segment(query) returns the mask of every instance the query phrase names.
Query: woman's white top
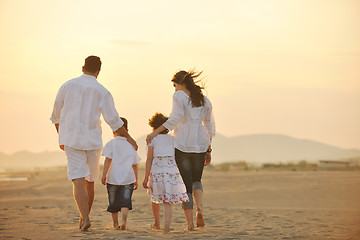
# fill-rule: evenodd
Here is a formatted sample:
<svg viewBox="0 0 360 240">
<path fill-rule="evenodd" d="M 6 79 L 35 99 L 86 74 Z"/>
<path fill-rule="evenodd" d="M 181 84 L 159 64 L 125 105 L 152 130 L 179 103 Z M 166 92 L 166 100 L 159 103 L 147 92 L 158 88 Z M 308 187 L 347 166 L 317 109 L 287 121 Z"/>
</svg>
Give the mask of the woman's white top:
<svg viewBox="0 0 360 240">
<path fill-rule="evenodd" d="M 174 141 L 174 137 L 170 135 L 166 134 L 160 134 L 158 135 L 152 139 L 151 143 L 147 146 L 153 147 L 153 156 L 156 157 L 163 157 L 167 156 L 171 157 L 175 157 Z"/>
<path fill-rule="evenodd" d="M 215 137 L 215 123 L 212 111 L 212 105 L 209 99 L 204 96 L 205 100 L 204 106 L 198 107 L 193 107 L 189 96 L 183 91 L 176 91 L 173 96 L 173 102 L 172 111 L 167 121 L 162 125 L 170 131 L 174 129 L 175 136 L 174 147 L 179 150 L 185 152 L 199 153 L 206 152 L 208 147 L 210 144 L 210 138 Z"/>
<path fill-rule="evenodd" d="M 106 144 L 103 150 L 102 155 L 112 160 L 111 165 L 107 174 L 107 183 L 115 185 L 124 185 L 134 183 L 136 180 L 135 174 L 132 166 L 140 162 L 141 160 L 134 148 L 127 140 L 125 137 L 118 136 L 110 141 Z"/>
</svg>

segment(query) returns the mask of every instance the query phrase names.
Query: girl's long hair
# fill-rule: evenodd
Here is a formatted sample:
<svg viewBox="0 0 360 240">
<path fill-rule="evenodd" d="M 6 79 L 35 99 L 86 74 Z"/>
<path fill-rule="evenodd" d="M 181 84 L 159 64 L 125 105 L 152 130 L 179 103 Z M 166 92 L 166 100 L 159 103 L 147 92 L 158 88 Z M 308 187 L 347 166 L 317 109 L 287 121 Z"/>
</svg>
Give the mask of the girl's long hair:
<svg viewBox="0 0 360 240">
<path fill-rule="evenodd" d="M 175 82 L 179 84 L 185 84 L 186 88 L 190 91 L 190 99 L 193 107 L 197 107 L 204 106 L 205 102 L 205 99 L 202 90 L 205 87 L 197 85 L 196 83 L 201 83 L 201 80 L 193 81 L 196 79 L 201 75 L 202 71 L 200 72 L 195 72 L 193 68 L 187 72 L 183 70 L 180 71 L 176 73 L 171 81 Z"/>
</svg>

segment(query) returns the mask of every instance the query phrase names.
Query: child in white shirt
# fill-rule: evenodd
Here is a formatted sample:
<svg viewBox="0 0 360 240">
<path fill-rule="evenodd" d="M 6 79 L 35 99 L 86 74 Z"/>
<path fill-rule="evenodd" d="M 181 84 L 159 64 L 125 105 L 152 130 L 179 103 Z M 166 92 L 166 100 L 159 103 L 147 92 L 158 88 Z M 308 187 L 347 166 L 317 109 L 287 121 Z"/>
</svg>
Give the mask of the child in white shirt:
<svg viewBox="0 0 360 240">
<path fill-rule="evenodd" d="M 151 225 L 151 228 L 160 229 L 160 208 L 159 204 L 163 202 L 164 208 L 165 216 L 164 232 L 169 232 L 172 214 L 172 210 L 171 205 L 174 204 L 189 201 L 185 186 L 176 164 L 175 159 L 174 137 L 167 134 L 169 130 L 165 130 L 151 140 L 153 141 L 148 146 L 145 175 L 142 187 L 150 189 L 153 215 L 154 215 L 155 223 Z M 163 124 L 168 118 L 157 112 L 149 121 L 149 124 L 154 130 Z"/>
<path fill-rule="evenodd" d="M 138 173 L 137 165 L 141 160 L 132 146 L 124 136 L 120 136 L 115 132 L 113 132 L 115 138 L 107 143 L 104 148 L 102 155 L 106 157 L 104 164 L 102 180 L 102 184 L 107 185 L 109 205 L 107 211 L 111 213 L 112 216 L 114 229 L 126 230 L 126 223 L 129 210 L 132 210 L 132 191 L 137 189 Z M 121 225 L 119 225 L 118 218 L 118 212 L 121 211 L 122 218 Z M 127 125 L 127 121 L 125 118 L 121 118 L 124 123 L 124 127 L 128 130 Z"/>
</svg>

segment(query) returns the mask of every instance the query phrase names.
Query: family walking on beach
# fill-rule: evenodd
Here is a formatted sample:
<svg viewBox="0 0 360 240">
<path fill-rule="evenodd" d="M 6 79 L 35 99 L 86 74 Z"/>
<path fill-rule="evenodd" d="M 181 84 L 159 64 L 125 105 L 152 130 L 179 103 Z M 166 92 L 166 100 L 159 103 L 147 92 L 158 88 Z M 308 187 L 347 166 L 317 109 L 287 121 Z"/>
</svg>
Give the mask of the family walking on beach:
<svg viewBox="0 0 360 240">
<path fill-rule="evenodd" d="M 58 91 L 55 101 L 51 119 L 59 135 L 59 144 L 61 149 L 65 151 L 68 162 L 67 172 L 69 181 L 73 182 L 73 194 L 80 214 L 79 227 L 82 231 L 86 231 L 91 225 L 89 216 L 94 199 L 94 183 L 99 177 L 99 163 L 101 155 L 105 157 L 103 173 L 101 179 L 102 184 L 106 184 L 109 203 L 107 210 L 112 216 L 114 228 L 125 230 L 128 212 L 132 209 L 132 192 L 138 188 L 138 170 L 137 165 L 141 160 L 137 153 L 138 145 L 128 132 L 128 121 L 124 118 L 120 118 L 115 106 L 114 100 L 110 92 L 97 81 L 101 68 L 101 59 L 96 56 L 90 56 L 85 59 L 85 63 L 82 69 L 83 75 L 65 82 Z M 192 71 L 178 71 L 171 80 L 175 88 L 171 114 L 167 117 L 160 113 L 156 113 L 148 120 L 153 132 L 146 136 L 147 152 L 145 175 L 142 186 L 149 191 L 154 221 L 149 227 L 160 230 L 160 204 L 164 205 L 164 232 L 169 232 L 172 215 L 172 204 L 181 203 L 187 222 L 187 231 L 194 231 L 193 210 L 194 200 L 196 207 L 196 226 L 202 228 L 205 224 L 203 214 L 203 188 L 201 182 L 203 167 L 211 163 L 211 142 L 215 134 L 215 124 L 212 112 L 212 105 L 210 101 L 202 92 L 203 87 L 198 85 L 196 79 L 202 74 Z M 113 132 L 114 138 L 103 147 L 100 120 L 101 114 Z M 174 130 L 174 137 L 167 133 Z M 121 223 L 118 219 L 121 212 Z"/>
</svg>

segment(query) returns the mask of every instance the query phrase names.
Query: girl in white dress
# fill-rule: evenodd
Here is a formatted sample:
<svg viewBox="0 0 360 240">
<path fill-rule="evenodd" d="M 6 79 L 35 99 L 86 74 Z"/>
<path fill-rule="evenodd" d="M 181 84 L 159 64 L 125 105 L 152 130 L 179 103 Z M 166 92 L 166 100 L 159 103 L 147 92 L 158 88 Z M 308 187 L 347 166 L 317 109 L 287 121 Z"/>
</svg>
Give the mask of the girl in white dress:
<svg viewBox="0 0 360 240">
<path fill-rule="evenodd" d="M 147 156 L 145 174 L 143 183 L 143 187 L 148 189 L 151 195 L 152 209 L 155 222 L 150 226 L 153 228 L 160 229 L 160 204 L 163 203 L 164 207 L 164 232 L 169 232 L 172 215 L 172 210 L 171 205 L 174 204 L 189 201 L 185 186 L 176 164 L 175 159 L 174 137 L 167 134 L 169 130 L 165 130 L 157 136 L 153 138 L 147 149 Z M 168 118 L 158 112 L 149 120 L 149 124 L 154 130 L 163 124 Z"/>
</svg>

